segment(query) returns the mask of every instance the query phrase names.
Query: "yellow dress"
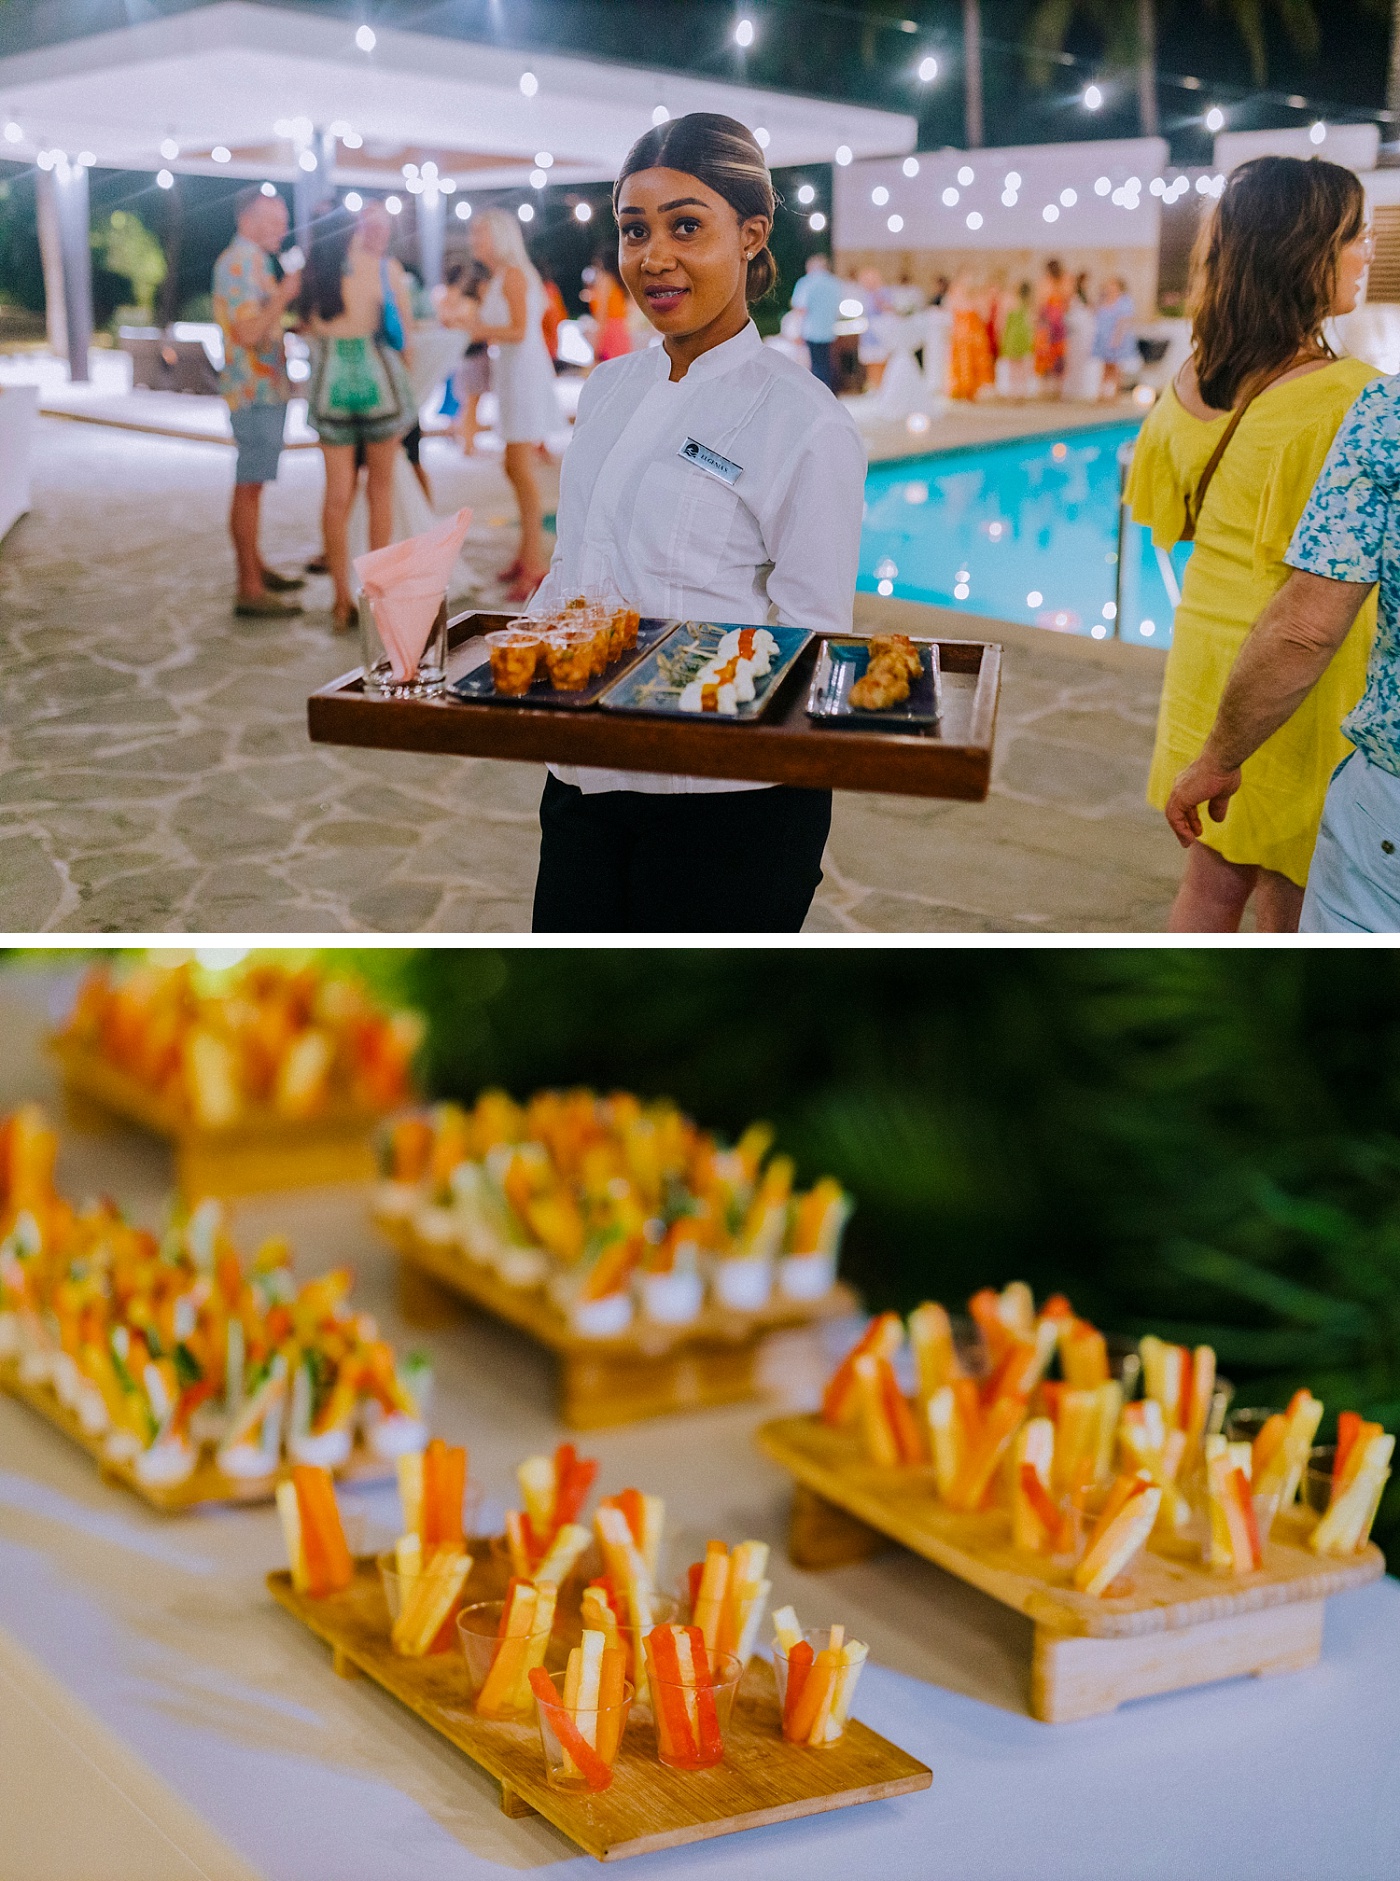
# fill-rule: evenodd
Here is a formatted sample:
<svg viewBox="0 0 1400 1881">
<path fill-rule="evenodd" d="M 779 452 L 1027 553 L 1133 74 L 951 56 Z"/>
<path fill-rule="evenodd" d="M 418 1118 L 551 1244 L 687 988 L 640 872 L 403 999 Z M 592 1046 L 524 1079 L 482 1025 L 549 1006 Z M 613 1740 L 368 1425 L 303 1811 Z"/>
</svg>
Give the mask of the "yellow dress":
<svg viewBox="0 0 1400 1881">
<path fill-rule="evenodd" d="M 1164 809 L 1176 775 L 1199 755 L 1214 722 L 1230 671 L 1251 627 L 1289 572 L 1282 559 L 1332 441 L 1349 407 L 1378 371 L 1361 361 L 1344 358 L 1262 393 L 1248 409 L 1211 482 L 1182 587 L 1166 668 L 1147 794 L 1153 807 Z M 1260 865 L 1305 885 L 1329 778 L 1351 747 L 1339 725 L 1361 696 L 1375 623 L 1374 594 L 1316 687 L 1290 719 L 1244 764 L 1242 786 L 1219 825 L 1203 813 L 1204 841 L 1231 862 Z M 1127 500 L 1135 520 L 1150 527 L 1156 546 L 1169 548 L 1181 539 L 1187 493 L 1193 491 L 1229 417 L 1199 420 L 1169 391 L 1158 401 L 1139 435 L 1127 483 Z"/>
</svg>

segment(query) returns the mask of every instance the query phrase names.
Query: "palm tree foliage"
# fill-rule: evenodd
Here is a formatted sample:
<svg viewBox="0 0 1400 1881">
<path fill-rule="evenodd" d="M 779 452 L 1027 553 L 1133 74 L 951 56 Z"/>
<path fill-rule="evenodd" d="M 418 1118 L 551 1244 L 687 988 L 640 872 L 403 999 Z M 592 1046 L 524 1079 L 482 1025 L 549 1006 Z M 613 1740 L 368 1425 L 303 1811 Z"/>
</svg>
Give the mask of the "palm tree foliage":
<svg viewBox="0 0 1400 1881">
<path fill-rule="evenodd" d="M 521 1095 L 544 1084 L 581 1082 L 673 1095 L 706 1123 L 733 1131 L 766 1114 L 807 1178 L 829 1169 L 857 1196 L 846 1267 L 872 1306 L 906 1308 L 928 1296 L 958 1302 L 977 1286 L 1025 1276 L 1041 1294 L 1059 1286 L 1106 1328 L 1212 1342 L 1245 1401 L 1274 1403 L 1308 1381 L 1333 1411 L 1350 1406 L 1400 1426 L 1400 972 L 1394 955 L 1177 951 L 897 952 L 855 956 L 783 952 L 421 952 L 405 964 L 406 987 L 433 1019 L 426 1070 L 433 1090 L 465 1097 L 496 1080 Z"/>
<path fill-rule="evenodd" d="M 1036 0 L 1026 27 L 1026 48 L 1032 77 L 1037 84 L 1048 84 L 1056 63 L 1054 55 L 1062 53 L 1074 24 L 1083 23 L 1098 35 L 1106 67 L 1119 71 L 1136 64 L 1142 49 L 1142 11 L 1140 0 Z M 1255 84 L 1265 83 L 1268 69 L 1267 44 L 1268 16 L 1275 16 L 1294 49 L 1305 59 L 1315 58 L 1320 42 L 1320 29 L 1315 0 L 1203 0 L 1207 11 L 1229 20 L 1248 53 Z M 1165 13 L 1172 0 L 1154 0 L 1153 10 Z"/>
</svg>

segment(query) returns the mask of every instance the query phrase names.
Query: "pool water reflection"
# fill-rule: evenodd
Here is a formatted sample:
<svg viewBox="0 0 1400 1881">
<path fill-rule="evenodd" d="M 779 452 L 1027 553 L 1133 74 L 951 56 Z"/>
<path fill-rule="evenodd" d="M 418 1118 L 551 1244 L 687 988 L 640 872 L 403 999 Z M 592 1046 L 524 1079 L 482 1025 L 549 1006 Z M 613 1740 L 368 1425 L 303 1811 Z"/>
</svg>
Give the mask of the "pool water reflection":
<svg viewBox="0 0 1400 1881">
<path fill-rule="evenodd" d="M 1115 620 L 1119 549 L 1119 451 L 1137 436 L 1137 420 L 939 452 L 872 466 L 868 474 L 858 588 L 1095 638 L 1117 637 L 1138 644 L 1166 647 L 1190 545 L 1179 545 L 1169 555 L 1154 550 L 1147 531 L 1127 521 L 1123 530 L 1122 620 Z"/>
</svg>

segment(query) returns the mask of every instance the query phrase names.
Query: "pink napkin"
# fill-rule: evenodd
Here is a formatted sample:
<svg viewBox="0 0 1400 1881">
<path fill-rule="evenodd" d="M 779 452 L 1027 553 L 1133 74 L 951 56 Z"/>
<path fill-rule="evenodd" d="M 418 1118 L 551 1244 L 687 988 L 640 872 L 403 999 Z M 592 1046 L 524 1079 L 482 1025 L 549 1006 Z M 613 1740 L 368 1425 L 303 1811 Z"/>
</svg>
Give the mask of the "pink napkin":
<svg viewBox="0 0 1400 1881">
<path fill-rule="evenodd" d="M 355 558 L 353 565 L 362 582 L 397 683 L 406 683 L 414 678 L 471 520 L 471 509 L 464 508 L 430 531 Z"/>
</svg>

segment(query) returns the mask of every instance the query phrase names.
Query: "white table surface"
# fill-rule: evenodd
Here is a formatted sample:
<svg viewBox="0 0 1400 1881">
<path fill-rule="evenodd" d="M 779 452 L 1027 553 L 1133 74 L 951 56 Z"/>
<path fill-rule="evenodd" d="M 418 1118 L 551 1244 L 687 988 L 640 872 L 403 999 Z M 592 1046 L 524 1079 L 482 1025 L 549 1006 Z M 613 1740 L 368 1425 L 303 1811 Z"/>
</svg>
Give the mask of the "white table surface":
<svg viewBox="0 0 1400 1881">
<path fill-rule="evenodd" d="M 371 1683 L 334 1678 L 325 1649 L 270 1602 L 261 1577 L 282 1558 L 272 1509 L 159 1518 L 125 1490 L 101 1484 L 88 1458 L 19 1403 L 0 1398 L 0 1881 L 186 1881 L 467 1881 L 535 1869 L 583 1877 L 597 1867 L 539 1819 L 507 1820 L 486 1777 Z M 1111 1717 L 1047 1727 L 1025 1715 L 1030 1625 L 902 1550 L 821 1576 L 795 1571 L 781 1553 L 788 1485 L 749 1441 L 772 1402 L 602 1432 L 585 1440 L 611 1490 L 630 1483 L 667 1493 L 670 1523 L 699 1545 L 708 1533 L 774 1543 L 774 1605 L 790 1598 L 809 1624 L 838 1618 L 872 1646 L 857 1713 L 934 1769 L 931 1791 L 632 1861 L 634 1881 L 728 1875 L 782 1881 L 841 1875 L 907 1881 L 1108 1881 L 1379 1881 L 1400 1875 L 1400 1587 L 1391 1578 L 1329 1602 L 1324 1660 L 1307 1673 L 1228 1683 L 1130 1705 Z M 439 1372 L 436 1428 L 471 1447 L 472 1471 L 500 1499 L 518 1457 L 559 1441 L 545 1357 L 506 1330 L 449 1305 L 410 1328 L 395 1299 L 393 1268 L 365 1220 L 362 1192 L 339 1190 L 260 1199 L 237 1208 L 240 1241 L 285 1227 L 307 1269 L 347 1259 L 390 1334 L 430 1348 Z M 68 1135 L 60 1168 L 70 1193 L 107 1188 L 154 1218 L 165 1174 L 164 1151 L 140 1137 Z M 35 977 L 0 973 L 0 1104 L 53 1091 L 34 1049 L 46 989 Z M 788 1404 L 813 1391 L 824 1360 L 807 1340 L 794 1338 L 772 1376 Z M 395 1522 L 392 1490 L 347 1494 L 387 1536 Z"/>
</svg>

